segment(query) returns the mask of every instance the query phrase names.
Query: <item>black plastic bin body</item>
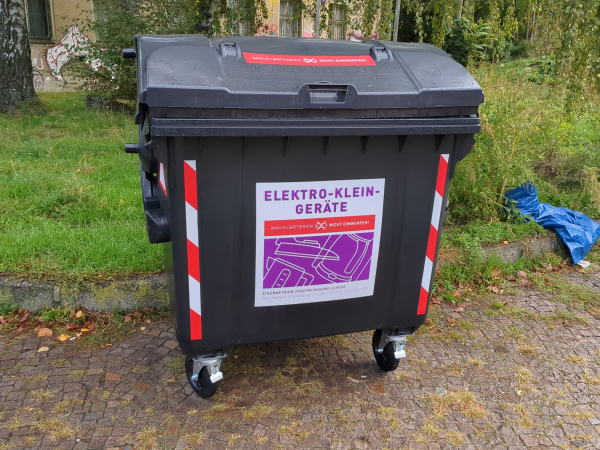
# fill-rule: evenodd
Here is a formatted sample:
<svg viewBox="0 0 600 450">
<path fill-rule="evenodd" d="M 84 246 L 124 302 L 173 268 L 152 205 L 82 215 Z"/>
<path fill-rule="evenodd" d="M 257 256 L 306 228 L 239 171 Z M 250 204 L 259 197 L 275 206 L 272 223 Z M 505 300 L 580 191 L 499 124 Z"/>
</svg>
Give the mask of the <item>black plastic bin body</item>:
<svg viewBox="0 0 600 450">
<path fill-rule="evenodd" d="M 140 127 L 139 151 L 148 231 L 151 242 L 164 242 L 170 300 L 179 344 L 188 357 L 226 349 L 233 345 L 315 337 L 376 329 L 391 329 L 408 335 L 425 322 L 441 228 L 444 222 L 449 184 L 457 163 L 467 155 L 480 128 L 478 109 L 484 98 L 480 87 L 465 69 L 440 50 L 429 45 L 262 37 L 207 39 L 201 36 L 143 36 L 136 38 L 139 96 L 136 120 Z"/>
</svg>

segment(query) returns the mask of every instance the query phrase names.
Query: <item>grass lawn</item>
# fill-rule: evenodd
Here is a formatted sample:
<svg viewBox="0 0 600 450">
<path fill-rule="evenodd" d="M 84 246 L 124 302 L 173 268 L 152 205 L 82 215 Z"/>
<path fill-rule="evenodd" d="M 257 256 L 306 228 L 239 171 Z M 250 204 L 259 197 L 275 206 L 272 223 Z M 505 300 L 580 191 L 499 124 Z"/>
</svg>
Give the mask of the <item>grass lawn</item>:
<svg viewBox="0 0 600 450">
<path fill-rule="evenodd" d="M 140 186 L 138 157 L 124 153 L 124 142 L 137 142 L 137 130 L 131 115 L 106 111 L 86 110 L 84 96 L 77 93 L 39 94 L 46 108 L 46 114 L 0 115 L 0 273 L 53 274 L 57 273 L 94 274 L 157 272 L 162 270 L 162 246 L 149 244 L 146 233 Z"/>
</svg>

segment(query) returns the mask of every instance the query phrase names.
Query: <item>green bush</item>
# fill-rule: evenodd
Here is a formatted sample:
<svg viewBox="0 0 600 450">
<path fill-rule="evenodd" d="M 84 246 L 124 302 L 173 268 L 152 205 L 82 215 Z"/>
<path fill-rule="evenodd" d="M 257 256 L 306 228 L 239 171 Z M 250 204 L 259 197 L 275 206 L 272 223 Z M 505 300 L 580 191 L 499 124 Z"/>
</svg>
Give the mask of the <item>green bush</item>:
<svg viewBox="0 0 600 450">
<path fill-rule="evenodd" d="M 73 75 L 82 83 L 77 88 L 83 90 L 91 96 L 124 102 L 134 102 L 137 95 L 137 85 L 135 60 L 122 58 L 122 49 L 133 47 L 135 34 L 183 34 L 195 32 L 198 21 L 198 11 L 195 0 L 94 0 L 94 11 L 80 10 L 87 19 L 83 20 L 82 32 L 96 35 L 96 42 L 83 43 L 73 49 L 90 53 L 70 66 Z"/>
<path fill-rule="evenodd" d="M 466 67 L 470 61 L 479 61 L 487 59 L 485 52 L 485 40 L 488 34 L 490 27 L 482 23 L 477 24 L 465 19 L 460 19 L 454 21 L 449 32 L 444 41 L 444 50 L 458 62 Z"/>
</svg>

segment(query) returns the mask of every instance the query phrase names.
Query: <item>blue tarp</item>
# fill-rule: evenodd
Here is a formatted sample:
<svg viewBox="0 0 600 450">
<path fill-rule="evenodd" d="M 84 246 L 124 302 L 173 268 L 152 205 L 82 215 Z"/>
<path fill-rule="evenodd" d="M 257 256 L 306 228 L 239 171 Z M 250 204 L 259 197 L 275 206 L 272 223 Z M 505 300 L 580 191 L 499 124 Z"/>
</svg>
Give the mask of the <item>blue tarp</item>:
<svg viewBox="0 0 600 450">
<path fill-rule="evenodd" d="M 539 203 L 536 186 L 526 183 L 518 187 L 507 191 L 505 195 L 509 202 L 509 209 L 517 208 L 522 215 L 534 221 L 544 227 L 554 230 L 558 235 L 560 239 L 568 248 L 575 264 L 583 260 L 600 236 L 600 225 L 586 215 L 580 212 L 561 207 L 556 207 L 543 203 Z"/>
</svg>

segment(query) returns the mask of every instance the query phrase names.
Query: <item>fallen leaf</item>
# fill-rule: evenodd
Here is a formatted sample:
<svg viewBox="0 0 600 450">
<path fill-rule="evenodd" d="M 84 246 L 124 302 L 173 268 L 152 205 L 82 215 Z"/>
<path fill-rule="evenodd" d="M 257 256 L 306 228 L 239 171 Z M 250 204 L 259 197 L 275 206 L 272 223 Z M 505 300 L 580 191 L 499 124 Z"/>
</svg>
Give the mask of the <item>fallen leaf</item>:
<svg viewBox="0 0 600 450">
<path fill-rule="evenodd" d="M 25 327 L 29 325 L 29 319 L 22 319 L 22 320 L 16 323 L 15 325 L 20 328 Z"/>
<path fill-rule="evenodd" d="M 453 291 L 452 296 L 456 297 L 460 297 L 461 293 L 461 291 L 457 289 Z"/>
<path fill-rule="evenodd" d="M 432 319 L 431 318 L 427 318 L 424 324 L 425 325 L 430 325 L 432 323 Z"/>
<path fill-rule="evenodd" d="M 80 327 L 79 325 L 75 324 L 67 324 L 65 328 L 67 329 L 65 330 L 72 330 L 79 329 Z"/>
<path fill-rule="evenodd" d="M 76 333 L 75 336 L 77 339 L 81 337 L 82 335 L 82 333 Z"/>
<path fill-rule="evenodd" d="M 490 288 L 491 291 L 495 293 L 499 293 L 500 292 L 500 288 L 498 286 L 492 285 Z"/>
<path fill-rule="evenodd" d="M 106 344 L 105 347 L 108 347 L 113 345 L 110 343 Z"/>
<path fill-rule="evenodd" d="M 134 312 L 133 315 L 134 318 L 137 319 L 141 318 L 142 316 L 142 314 L 138 312 Z"/>
<path fill-rule="evenodd" d="M 124 322 L 128 323 L 132 321 L 133 320 L 131 316 L 132 315 L 126 315 L 123 320 Z"/>
<path fill-rule="evenodd" d="M 75 315 L 75 318 L 80 319 L 83 315 L 84 314 L 83 311 L 79 310 Z"/>
<path fill-rule="evenodd" d="M 452 318 L 446 318 L 447 323 L 451 324 L 455 324 L 456 323 L 456 319 Z"/>
<path fill-rule="evenodd" d="M 53 333 L 51 329 L 47 328 L 40 328 L 38 332 L 38 337 L 49 337 L 53 335 Z"/>
<path fill-rule="evenodd" d="M 95 330 L 97 328 L 97 324 L 95 323 L 94 323 L 90 324 L 90 325 L 85 328 L 87 328 L 91 331 Z"/>
<path fill-rule="evenodd" d="M 98 278 L 104 278 L 104 276 L 100 274 L 99 273 Z"/>
<path fill-rule="evenodd" d="M 23 317 L 21 318 L 28 316 L 29 314 L 28 310 L 27 310 L 23 308 L 19 308 L 17 314 L 20 316 L 18 317 Z"/>
<path fill-rule="evenodd" d="M 91 331 L 87 328 L 83 328 L 80 330 L 82 334 L 86 334 L 90 332 Z"/>
<path fill-rule="evenodd" d="M 143 310 L 146 312 L 154 312 L 155 310 L 153 308 L 145 307 Z"/>
<path fill-rule="evenodd" d="M 508 306 L 509 304 L 509 303 L 507 300 L 504 304 L 504 306 Z"/>
<path fill-rule="evenodd" d="M 453 310 L 456 312 L 463 312 L 466 310 L 462 307 L 458 307 Z"/>
<path fill-rule="evenodd" d="M 140 330 L 144 331 L 145 329 L 146 331 L 146 327 L 140 327 Z"/>
<path fill-rule="evenodd" d="M 493 269 L 490 273 L 491 276 L 495 278 L 500 276 L 502 274 L 501 270 L 497 269 Z"/>
<path fill-rule="evenodd" d="M 431 303 L 433 304 L 440 305 L 441 303 L 442 298 L 441 296 L 437 296 L 433 298 L 432 297 Z"/>
<path fill-rule="evenodd" d="M 70 339 L 70 336 L 65 334 L 62 334 L 58 336 L 58 341 L 59 339 L 62 343 L 63 342 L 67 340 Z"/>
<path fill-rule="evenodd" d="M 49 351 L 49 348 L 47 347 L 41 347 L 38 349 L 38 353 L 39 352 Z"/>
<path fill-rule="evenodd" d="M 527 278 L 527 274 L 523 271 L 518 271 L 518 276 L 521 278 Z"/>
<path fill-rule="evenodd" d="M 2 325 L 6 323 L 6 320 L 2 317 L 4 316 L 0 316 L 0 324 L 2 324 Z"/>
<path fill-rule="evenodd" d="M 521 396 L 522 395 L 522 391 L 521 390 L 517 390 L 516 392 L 518 396 Z"/>
<path fill-rule="evenodd" d="M 508 241 L 507 242 L 506 240 L 502 242 L 506 245 L 508 245 Z"/>
<path fill-rule="evenodd" d="M 147 319 L 146 318 L 145 323 L 151 323 L 152 322 L 151 319 Z"/>
</svg>

